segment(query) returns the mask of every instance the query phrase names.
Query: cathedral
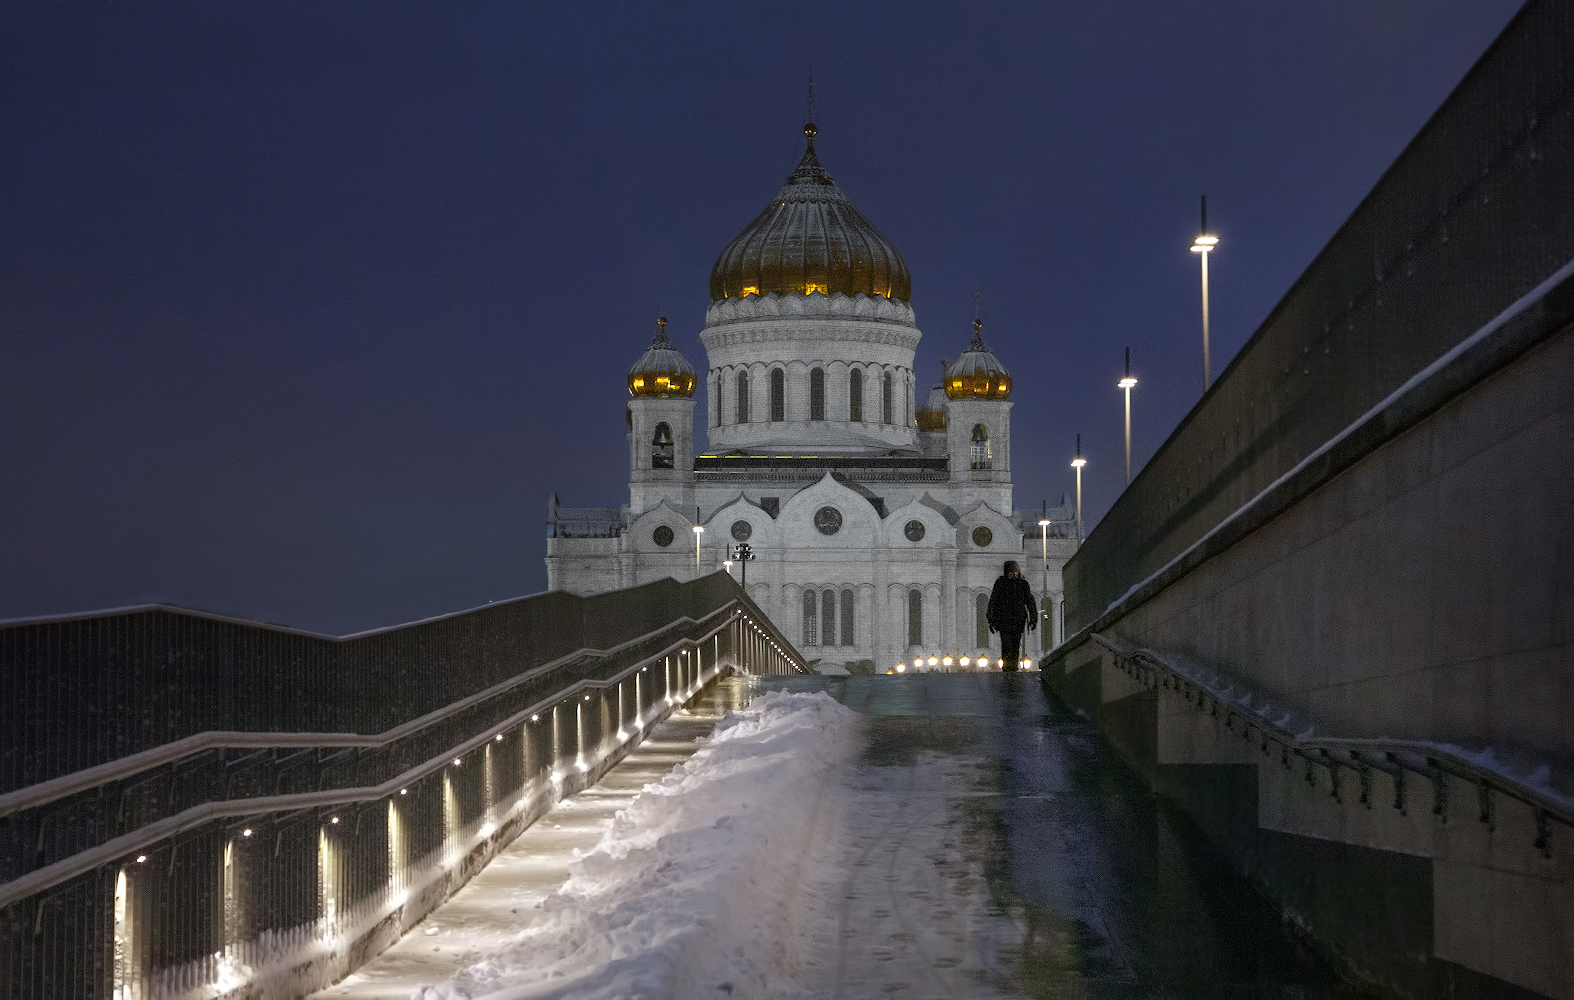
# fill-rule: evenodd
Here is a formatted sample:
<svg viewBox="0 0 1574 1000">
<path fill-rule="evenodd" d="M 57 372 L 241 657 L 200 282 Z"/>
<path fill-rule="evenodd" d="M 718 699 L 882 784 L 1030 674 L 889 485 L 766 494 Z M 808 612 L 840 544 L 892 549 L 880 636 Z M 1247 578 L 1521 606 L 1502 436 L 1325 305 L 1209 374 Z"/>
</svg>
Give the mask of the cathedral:
<svg viewBox="0 0 1574 1000">
<path fill-rule="evenodd" d="M 973 324 L 971 340 L 920 402 L 913 364 L 921 334 L 910 302 L 911 278 L 905 259 L 834 183 L 816 156 L 811 122 L 804 154 L 774 199 L 716 258 L 701 341 L 706 352 L 706 448 L 696 449 L 694 399 L 699 375 L 668 337 L 665 317 L 628 377 L 629 497 L 625 506 L 575 509 L 548 502 L 548 587 L 588 595 L 670 577 L 681 580 L 726 569 L 821 672 L 999 668 L 999 637 L 988 632 L 983 610 L 1005 559 L 1017 560 L 1043 609 L 1039 632 L 1024 638 L 1024 657 L 1044 651 L 1060 638 L 1061 567 L 1077 544 L 1070 510 L 1014 510 L 1011 437 L 1012 377 Z M 753 559 L 735 561 L 741 544 Z"/>
</svg>

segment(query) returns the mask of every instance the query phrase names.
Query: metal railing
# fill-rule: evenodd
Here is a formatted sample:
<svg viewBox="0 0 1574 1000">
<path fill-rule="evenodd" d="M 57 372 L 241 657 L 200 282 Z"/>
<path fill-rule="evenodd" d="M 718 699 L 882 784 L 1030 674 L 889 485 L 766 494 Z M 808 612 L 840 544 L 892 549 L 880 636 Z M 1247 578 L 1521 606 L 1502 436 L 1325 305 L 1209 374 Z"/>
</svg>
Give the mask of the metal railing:
<svg viewBox="0 0 1574 1000">
<path fill-rule="evenodd" d="M 1316 736 L 1313 728 L 1291 733 L 1286 712 L 1274 721 L 1269 702 L 1237 682 L 1206 678 L 1200 671 L 1184 668 L 1153 650 L 1133 647 L 1100 633 L 1087 633 L 1088 638 L 1112 653 L 1116 666 L 1146 687 L 1174 691 L 1197 709 L 1221 720 L 1228 731 L 1239 730 L 1243 742 L 1256 742 L 1265 757 L 1277 753 L 1284 768 L 1293 768 L 1292 757 L 1303 765 L 1308 782 L 1314 784 L 1318 767 L 1328 772 L 1332 797 L 1343 802 L 1348 786 L 1343 778 L 1352 777 L 1358 802 L 1371 806 L 1373 771 L 1386 773 L 1393 781 L 1395 810 L 1409 810 L 1410 775 L 1419 776 L 1431 789 L 1432 813 L 1445 823 L 1448 817 L 1448 778 L 1455 778 L 1476 786 L 1476 818 L 1491 831 L 1496 827 L 1495 795 L 1517 801 L 1533 811 L 1535 826 L 1534 847 L 1545 857 L 1551 857 L 1551 823 L 1574 827 L 1574 800 L 1553 789 L 1524 779 L 1493 766 L 1490 758 L 1453 745 L 1421 740 Z"/>
<path fill-rule="evenodd" d="M 540 595 L 559 612 L 577 602 L 602 611 L 648 603 L 654 592 L 698 610 L 601 649 L 581 648 L 551 658 L 379 733 L 202 731 L 0 794 L 0 843 L 4 843 L 7 881 L 0 882 L 0 996 L 139 998 L 236 995 L 263 988 L 287 995 L 326 985 L 376 953 L 437 905 L 557 799 L 592 783 L 660 719 L 728 670 L 773 674 L 806 669 L 792 647 L 729 581 L 703 580 L 681 585 L 665 581 L 600 600 Z M 104 633 L 99 616 L 87 616 L 69 626 L 83 644 Z M 602 630 L 616 633 L 624 623 L 608 618 Z M 377 692 L 347 692 L 346 698 L 374 698 Z M 432 675 L 457 665 L 433 661 Z M 495 606 L 466 614 L 497 617 Z"/>
</svg>

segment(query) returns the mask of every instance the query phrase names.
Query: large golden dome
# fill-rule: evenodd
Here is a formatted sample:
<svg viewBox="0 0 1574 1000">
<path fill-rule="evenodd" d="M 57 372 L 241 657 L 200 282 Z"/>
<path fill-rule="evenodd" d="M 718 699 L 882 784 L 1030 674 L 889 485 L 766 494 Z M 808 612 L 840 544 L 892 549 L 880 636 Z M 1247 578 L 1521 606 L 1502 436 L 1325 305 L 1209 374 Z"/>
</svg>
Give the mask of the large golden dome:
<svg viewBox="0 0 1574 1000">
<path fill-rule="evenodd" d="M 910 273 L 900 253 L 855 207 L 824 170 L 814 151 L 815 125 L 806 124 L 807 150 L 774 200 L 721 252 L 711 272 L 712 301 L 763 294 L 859 294 L 908 301 L 911 290 Z"/>
<path fill-rule="evenodd" d="M 982 321 L 975 320 L 973 337 L 968 347 L 946 371 L 945 390 L 948 399 L 994 399 L 1003 400 L 1009 397 L 1012 385 L 1011 377 L 1004 366 L 982 341 Z"/>
<path fill-rule="evenodd" d="M 667 320 L 664 316 L 659 318 L 652 344 L 631 370 L 628 379 L 629 393 L 634 396 L 692 397 L 696 386 L 696 374 L 681 353 L 670 341 L 665 332 Z"/>
</svg>

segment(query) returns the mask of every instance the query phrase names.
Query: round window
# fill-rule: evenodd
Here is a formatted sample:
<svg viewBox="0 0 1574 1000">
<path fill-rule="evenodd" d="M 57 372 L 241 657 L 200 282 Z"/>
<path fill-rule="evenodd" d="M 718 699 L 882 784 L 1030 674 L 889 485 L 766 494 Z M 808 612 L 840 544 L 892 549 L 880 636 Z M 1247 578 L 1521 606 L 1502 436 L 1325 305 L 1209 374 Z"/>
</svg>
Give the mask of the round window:
<svg viewBox="0 0 1574 1000">
<path fill-rule="evenodd" d="M 912 542 L 920 542 L 925 536 L 926 530 L 924 524 L 920 521 L 915 519 L 907 522 L 904 527 L 904 533 L 906 538 Z"/>
<path fill-rule="evenodd" d="M 661 525 L 656 528 L 653 533 L 653 540 L 656 545 L 663 547 L 669 546 L 674 541 L 674 533 L 672 528 L 666 525 Z"/>
<path fill-rule="evenodd" d="M 833 535 L 839 531 L 842 525 L 842 516 L 836 508 L 829 506 L 818 509 L 814 516 L 814 526 L 824 535 Z"/>
<path fill-rule="evenodd" d="M 987 526 L 978 526 L 973 531 L 971 536 L 973 542 L 976 546 L 981 548 L 989 546 L 993 537 L 992 532 Z"/>
<path fill-rule="evenodd" d="M 752 526 L 748 521 L 740 519 L 734 522 L 731 527 L 731 535 L 734 540 L 738 542 L 743 542 L 748 541 L 752 534 Z"/>
</svg>

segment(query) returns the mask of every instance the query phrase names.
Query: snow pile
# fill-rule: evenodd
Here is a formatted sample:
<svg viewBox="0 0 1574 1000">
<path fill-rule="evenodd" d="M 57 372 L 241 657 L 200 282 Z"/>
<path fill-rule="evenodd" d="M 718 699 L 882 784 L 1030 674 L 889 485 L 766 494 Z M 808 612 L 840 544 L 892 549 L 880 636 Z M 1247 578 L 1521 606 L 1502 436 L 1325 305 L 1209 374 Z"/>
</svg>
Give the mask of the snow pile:
<svg viewBox="0 0 1574 1000">
<path fill-rule="evenodd" d="M 812 846 L 841 760 L 852 750 L 857 715 L 823 693 L 770 693 L 722 721 L 704 747 L 660 782 L 649 785 L 615 820 L 596 848 L 573 864 L 568 881 L 542 904 L 515 941 L 442 983 L 416 992 L 415 1000 L 521 1000 L 525 998 L 749 996 L 763 991 L 791 933 L 791 910 L 808 866 L 819 863 Z"/>
</svg>

